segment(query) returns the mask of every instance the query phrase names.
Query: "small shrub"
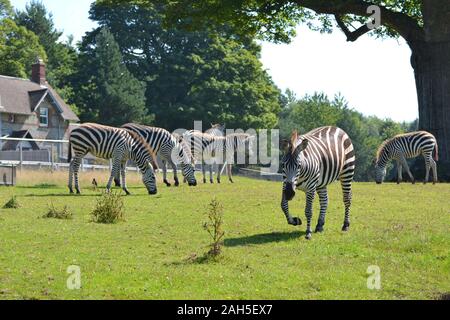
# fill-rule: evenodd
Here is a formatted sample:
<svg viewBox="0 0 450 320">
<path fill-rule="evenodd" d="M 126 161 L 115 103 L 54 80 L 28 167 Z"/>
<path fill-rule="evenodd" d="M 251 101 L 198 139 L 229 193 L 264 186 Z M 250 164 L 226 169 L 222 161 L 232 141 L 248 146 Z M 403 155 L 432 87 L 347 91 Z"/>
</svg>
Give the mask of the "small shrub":
<svg viewBox="0 0 450 320">
<path fill-rule="evenodd" d="M 63 219 L 68 220 L 66 219 L 71 219 L 73 218 L 73 214 L 72 213 L 67 206 L 65 206 L 61 209 L 55 208 L 53 204 L 52 203 L 49 207 L 48 212 L 41 218 L 46 218 Z"/>
<path fill-rule="evenodd" d="M 123 199 L 119 193 L 111 192 L 104 192 L 98 199 L 95 207 L 91 214 L 93 222 L 107 224 L 113 224 L 124 220 L 124 208 Z"/>
<path fill-rule="evenodd" d="M 208 232 L 212 239 L 212 243 L 210 245 L 210 249 L 207 255 L 211 257 L 216 257 L 220 255 L 222 250 L 223 240 L 225 233 L 222 228 L 223 222 L 223 207 L 217 199 L 213 199 L 207 208 L 206 214 L 208 219 L 208 221 L 204 223 L 204 229 Z"/>
<path fill-rule="evenodd" d="M 16 198 L 16 196 L 14 196 L 2 207 L 5 209 L 15 209 L 20 208 L 20 205 Z"/>
</svg>

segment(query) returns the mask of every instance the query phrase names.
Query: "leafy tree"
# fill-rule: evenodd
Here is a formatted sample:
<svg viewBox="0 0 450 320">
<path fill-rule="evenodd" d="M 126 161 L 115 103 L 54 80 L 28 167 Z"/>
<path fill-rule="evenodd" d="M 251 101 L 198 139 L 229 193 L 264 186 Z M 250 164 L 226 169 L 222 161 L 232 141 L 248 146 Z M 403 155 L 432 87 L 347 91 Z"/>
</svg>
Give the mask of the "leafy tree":
<svg viewBox="0 0 450 320">
<path fill-rule="evenodd" d="M 44 48 L 39 44 L 39 40 L 35 34 L 23 27 L 17 26 L 14 21 L 9 18 L 5 18 L 0 21 L 0 74 L 5 75 L 24 78 L 29 78 L 31 75 L 31 65 L 36 61 L 36 57 L 41 57 L 45 62 L 46 58 L 46 54 Z"/>
<path fill-rule="evenodd" d="M 12 15 L 12 7 L 9 0 L 0 0 L 0 20 L 1 20 Z"/>
<path fill-rule="evenodd" d="M 152 123 L 152 117 L 148 115 L 145 106 L 145 88 L 144 84 L 133 77 L 124 64 L 119 48 L 112 34 L 106 28 L 102 28 L 99 32 L 95 39 L 95 42 L 89 51 L 82 54 L 79 61 L 78 71 L 73 80 L 77 93 L 71 102 L 75 103 L 80 110 L 80 116 L 82 121 L 93 121 L 109 125 L 118 126 L 122 125 L 128 122 L 133 122 Z"/>
<path fill-rule="evenodd" d="M 230 127 L 252 128 L 273 127 L 277 122 L 277 115 L 280 109 L 280 94 L 258 59 L 260 48 L 249 38 L 236 38 L 225 26 L 220 28 L 213 27 L 193 32 L 182 30 L 177 26 L 167 29 L 163 26 L 164 10 L 159 6 L 146 7 L 122 3 L 118 5 L 109 6 L 98 0 L 92 7 L 90 13 L 92 19 L 98 22 L 100 26 L 109 28 L 118 42 L 126 64 L 131 72 L 140 80 L 147 83 L 147 108 L 156 115 L 156 124 L 169 129 L 182 127 L 191 128 L 194 120 L 202 120 L 206 123 L 215 122 L 224 122 Z M 87 50 L 98 31 L 98 29 L 84 37 L 81 51 Z"/>
<path fill-rule="evenodd" d="M 44 48 L 48 56 L 47 71 L 47 76 L 48 80 L 58 91 L 65 99 L 69 99 L 74 93 L 68 81 L 69 77 L 75 72 L 77 53 L 72 44 L 72 37 L 66 42 L 59 42 L 62 32 L 57 30 L 54 25 L 53 16 L 41 1 L 33 0 L 26 6 L 24 11 L 16 11 L 14 19 L 17 25 L 22 26 L 35 33 L 39 38 L 39 42 Z"/>
<path fill-rule="evenodd" d="M 167 22 L 172 24 L 186 17 L 190 18 L 189 28 L 194 29 L 202 28 L 204 24 L 227 24 L 233 27 L 236 33 L 264 38 L 276 42 L 289 42 L 295 34 L 295 26 L 300 23 L 306 23 L 310 28 L 324 32 L 330 32 L 336 24 L 346 35 L 348 41 L 355 41 L 361 36 L 369 32 L 377 37 L 403 37 L 412 50 L 411 64 L 414 70 L 419 104 L 419 128 L 432 132 L 437 138 L 440 150 L 440 165 L 448 166 L 446 171 L 450 173 L 450 58 L 450 0 L 288 0 L 269 1 L 261 0 L 222 1 L 218 0 L 199 1 L 181 0 L 173 1 L 161 0 L 157 1 L 137 0 L 135 2 L 151 4 L 162 3 L 166 5 L 169 12 Z M 382 28 L 374 29 L 368 23 L 372 14 L 370 5 L 378 5 Z M 352 29 L 352 25 L 359 23 L 359 27 Z M 108 0 L 109 4 L 122 1 Z"/>
</svg>

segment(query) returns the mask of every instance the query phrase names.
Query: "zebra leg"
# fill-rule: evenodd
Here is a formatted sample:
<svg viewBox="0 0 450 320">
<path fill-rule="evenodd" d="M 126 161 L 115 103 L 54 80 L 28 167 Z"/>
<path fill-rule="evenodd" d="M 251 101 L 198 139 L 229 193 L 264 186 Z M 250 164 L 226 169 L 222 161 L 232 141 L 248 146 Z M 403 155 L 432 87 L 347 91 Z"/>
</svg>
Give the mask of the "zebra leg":
<svg viewBox="0 0 450 320">
<path fill-rule="evenodd" d="M 313 203 L 315 196 L 315 190 L 310 190 L 306 192 L 306 199 L 305 214 L 307 221 L 306 235 L 306 239 L 309 240 L 312 238 L 312 231 L 311 226 L 313 211 L 312 212 L 313 207 Z"/>
<path fill-rule="evenodd" d="M 232 165 L 230 164 L 227 165 L 227 170 L 228 176 L 230 183 L 234 183 L 233 179 L 232 178 Z"/>
<path fill-rule="evenodd" d="M 425 166 L 425 171 L 426 169 L 424 184 L 427 184 L 429 180 L 429 174 L 431 169 L 431 165 L 432 157 L 431 152 L 430 154 L 426 156 L 424 154 Z"/>
<path fill-rule="evenodd" d="M 206 180 L 206 165 L 204 161 L 202 163 L 202 167 L 203 181 L 205 185 L 207 181 Z"/>
<path fill-rule="evenodd" d="M 402 165 L 400 161 L 397 161 L 397 172 L 398 176 L 397 180 L 397 184 L 400 184 L 401 183 L 403 179 L 402 178 Z"/>
<path fill-rule="evenodd" d="M 403 157 L 400 161 L 402 164 L 404 168 L 405 166 L 406 171 L 408 174 L 412 182 L 412 184 L 415 184 L 415 180 L 411 172 L 407 162 L 405 158 Z"/>
<path fill-rule="evenodd" d="M 82 159 L 77 157 L 73 160 L 73 168 L 75 184 L 76 193 L 78 194 L 82 193 L 80 191 L 79 185 L 79 181 L 78 174 L 80 167 Z"/>
<path fill-rule="evenodd" d="M 432 158 L 431 160 L 431 166 L 433 173 L 433 184 L 436 184 L 438 181 L 437 171 L 437 167 L 436 163 Z"/>
<path fill-rule="evenodd" d="M 126 166 L 122 164 L 120 169 L 120 173 L 122 177 L 122 188 L 126 194 L 126 195 L 130 195 L 130 193 L 127 188 L 126 181 L 126 169 L 125 171 Z"/>
<path fill-rule="evenodd" d="M 114 178 L 114 181 L 115 187 L 121 187 L 121 182 L 120 177 L 121 179 L 120 175 L 120 174 Z M 121 169 L 122 171 L 122 168 Z"/>
<path fill-rule="evenodd" d="M 343 199 L 345 207 L 345 212 L 344 223 L 342 229 L 345 232 L 349 230 L 350 224 L 350 209 L 352 201 L 352 189 L 351 180 L 347 181 L 342 181 L 341 183 L 343 194 Z"/>
<path fill-rule="evenodd" d="M 209 166 L 210 179 L 210 183 L 213 184 L 214 184 L 213 169 L 213 164 L 212 162 Z"/>
<path fill-rule="evenodd" d="M 324 228 L 327 208 L 328 206 L 328 195 L 326 187 L 321 189 L 317 190 L 318 196 L 319 194 L 320 206 L 320 214 L 319 218 L 318 223 L 315 230 L 316 233 L 325 231 L 324 230 Z"/>
<path fill-rule="evenodd" d="M 171 160 L 169 160 L 169 162 L 172 168 L 174 176 L 175 186 L 178 187 L 180 185 L 177 172 L 177 167 L 173 161 Z"/>
<path fill-rule="evenodd" d="M 162 160 L 163 179 L 163 181 L 166 185 L 167 187 L 171 187 L 171 184 L 168 182 L 167 177 L 167 162 L 166 160 Z"/>
<path fill-rule="evenodd" d="M 224 165 L 217 164 L 217 183 L 220 184 L 221 182 L 221 172 Z"/>
<path fill-rule="evenodd" d="M 289 212 L 289 207 L 288 202 L 285 197 L 284 192 L 284 188 L 282 197 L 281 206 L 282 210 L 286 217 L 287 221 L 289 225 L 298 226 L 302 225 L 302 222 L 300 218 L 296 217 L 292 217 L 290 213 Z"/>
<path fill-rule="evenodd" d="M 68 187 L 71 195 L 72 193 L 73 195 L 73 174 L 74 170 L 73 169 L 73 164 L 74 162 L 73 159 L 69 165 L 69 172 Z"/>
</svg>

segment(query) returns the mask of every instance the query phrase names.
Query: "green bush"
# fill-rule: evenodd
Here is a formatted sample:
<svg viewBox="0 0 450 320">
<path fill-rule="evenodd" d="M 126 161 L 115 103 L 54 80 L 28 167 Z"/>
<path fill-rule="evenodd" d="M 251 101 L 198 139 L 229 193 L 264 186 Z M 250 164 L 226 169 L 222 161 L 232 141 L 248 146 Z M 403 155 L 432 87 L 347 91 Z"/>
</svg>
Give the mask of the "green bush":
<svg viewBox="0 0 450 320">
<path fill-rule="evenodd" d="M 207 255 L 212 257 L 216 257 L 220 255 L 222 251 L 223 239 L 225 233 L 222 228 L 223 224 L 223 207 L 221 203 L 215 199 L 213 199 L 207 208 L 206 214 L 208 218 L 208 221 L 204 223 L 204 229 L 208 232 L 212 239 L 212 243 L 210 245 L 210 249 Z"/>
<path fill-rule="evenodd" d="M 101 197 L 98 198 L 96 205 L 94 209 L 91 213 L 92 219 L 93 222 L 107 224 L 113 224 L 124 220 L 124 207 L 123 200 L 122 196 L 118 193 L 112 192 L 104 192 Z"/>
<path fill-rule="evenodd" d="M 16 196 L 13 196 L 3 207 L 3 209 L 15 209 L 20 208 L 20 205 L 16 198 Z"/>
<path fill-rule="evenodd" d="M 62 208 L 61 209 L 55 208 L 53 204 L 52 203 L 49 207 L 48 212 L 41 218 L 50 218 L 68 220 L 66 219 L 71 219 L 73 218 L 73 214 L 72 213 L 67 206 L 65 206 Z"/>
</svg>

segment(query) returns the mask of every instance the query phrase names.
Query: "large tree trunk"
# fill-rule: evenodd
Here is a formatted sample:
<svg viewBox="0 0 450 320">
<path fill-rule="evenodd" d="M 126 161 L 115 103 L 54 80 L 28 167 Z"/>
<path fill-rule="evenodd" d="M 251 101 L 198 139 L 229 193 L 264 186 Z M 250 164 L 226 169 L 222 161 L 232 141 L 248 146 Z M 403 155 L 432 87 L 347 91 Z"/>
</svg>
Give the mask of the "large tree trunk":
<svg viewBox="0 0 450 320">
<path fill-rule="evenodd" d="M 417 89 L 419 108 L 419 129 L 428 131 L 435 135 L 438 142 L 439 152 L 438 172 L 441 180 L 450 180 L 450 23 L 450 0 L 439 0 L 435 2 L 424 1 L 424 19 L 425 41 L 410 43 L 413 52 L 412 59 L 412 65 L 414 69 Z M 442 2 L 440 7 L 437 2 Z"/>
</svg>

